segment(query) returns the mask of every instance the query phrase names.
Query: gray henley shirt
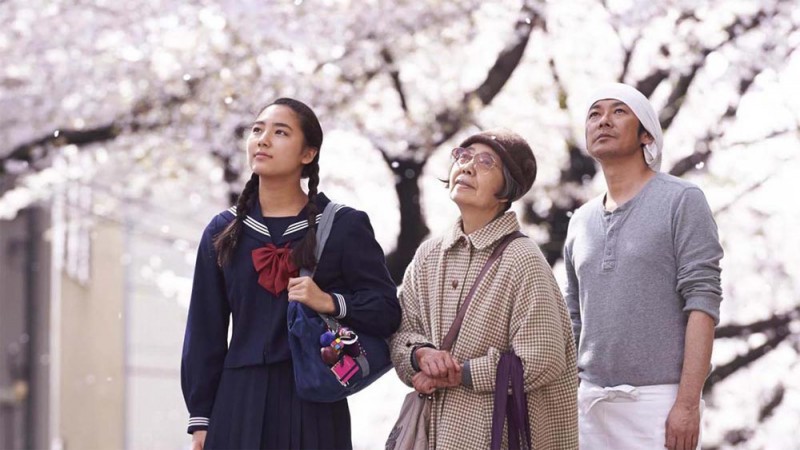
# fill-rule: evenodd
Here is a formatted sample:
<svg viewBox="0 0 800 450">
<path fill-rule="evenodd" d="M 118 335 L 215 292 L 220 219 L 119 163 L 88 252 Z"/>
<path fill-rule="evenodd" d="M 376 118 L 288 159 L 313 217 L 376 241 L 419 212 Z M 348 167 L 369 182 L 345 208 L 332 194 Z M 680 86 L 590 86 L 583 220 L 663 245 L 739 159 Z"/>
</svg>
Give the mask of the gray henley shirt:
<svg viewBox="0 0 800 450">
<path fill-rule="evenodd" d="M 567 275 L 566 299 L 572 320 L 574 335 L 578 344 L 578 366 L 580 378 L 604 387 L 626 384 L 637 386 L 679 383 L 683 360 L 685 332 L 689 312 L 695 310 L 706 312 L 718 323 L 721 298 L 720 268 L 719 263 L 723 255 L 714 219 L 704 195 L 697 186 L 668 174 L 657 173 L 635 197 L 612 212 L 604 211 L 602 195 L 577 209 L 570 221 L 564 252 Z"/>
</svg>

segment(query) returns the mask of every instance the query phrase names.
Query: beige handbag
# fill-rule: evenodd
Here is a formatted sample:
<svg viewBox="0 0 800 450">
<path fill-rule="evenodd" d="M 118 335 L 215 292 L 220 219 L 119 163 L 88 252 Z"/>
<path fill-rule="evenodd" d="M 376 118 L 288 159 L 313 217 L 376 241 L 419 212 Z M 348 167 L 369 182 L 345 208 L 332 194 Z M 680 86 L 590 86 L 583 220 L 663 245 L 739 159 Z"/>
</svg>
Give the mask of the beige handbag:
<svg viewBox="0 0 800 450">
<path fill-rule="evenodd" d="M 401 408 L 400 415 L 387 440 L 385 450 L 428 450 L 428 434 L 430 422 L 430 413 L 432 396 L 427 396 L 414 391 L 407 395 Z M 442 342 L 441 349 L 450 351 L 457 337 L 469 304 L 476 291 L 478 286 L 493 263 L 499 257 L 510 242 L 525 235 L 517 231 L 504 237 L 494 250 L 478 275 L 460 308 L 447 334 Z"/>
<path fill-rule="evenodd" d="M 430 420 L 431 401 L 429 396 L 422 395 L 415 391 L 412 391 L 406 396 L 401 409 L 399 417 L 386 442 L 386 450 L 426 450 L 428 447 L 428 431 Z"/>
</svg>

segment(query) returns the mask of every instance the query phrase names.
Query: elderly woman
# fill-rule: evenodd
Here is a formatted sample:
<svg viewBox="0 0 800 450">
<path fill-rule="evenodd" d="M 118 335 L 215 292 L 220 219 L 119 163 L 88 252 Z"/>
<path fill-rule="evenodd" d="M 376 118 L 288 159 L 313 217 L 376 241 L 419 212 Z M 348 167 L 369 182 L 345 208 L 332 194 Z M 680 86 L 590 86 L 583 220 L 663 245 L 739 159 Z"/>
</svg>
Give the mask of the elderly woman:
<svg viewBox="0 0 800 450">
<path fill-rule="evenodd" d="M 466 296 L 493 250 L 504 237 L 519 230 L 519 221 L 509 205 L 530 190 L 536 175 L 536 162 L 531 149 L 523 138 L 509 130 L 492 130 L 473 135 L 452 151 L 452 163 L 447 184 L 451 198 L 460 210 L 460 218 L 445 235 L 422 243 L 405 274 L 400 299 L 403 312 L 401 327 L 391 340 L 392 358 L 400 379 L 421 393 L 433 395 L 428 436 L 428 448 L 445 449 L 489 448 L 497 367 L 502 353 L 512 351 L 521 359 L 533 449 L 578 449 L 576 396 L 577 384 L 576 357 L 569 316 L 562 295 L 551 270 L 537 245 L 528 238 L 514 239 L 479 281 L 451 352 L 439 349 Z"/>
</svg>

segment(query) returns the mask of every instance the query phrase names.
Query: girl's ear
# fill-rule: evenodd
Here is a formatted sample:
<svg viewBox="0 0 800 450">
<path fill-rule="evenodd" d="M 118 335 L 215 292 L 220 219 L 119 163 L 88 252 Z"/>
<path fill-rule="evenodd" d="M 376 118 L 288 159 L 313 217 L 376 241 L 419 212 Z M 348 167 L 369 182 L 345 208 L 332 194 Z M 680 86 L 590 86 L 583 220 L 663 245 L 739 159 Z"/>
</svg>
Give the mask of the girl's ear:
<svg viewBox="0 0 800 450">
<path fill-rule="evenodd" d="M 309 164 L 314 160 L 319 151 L 317 148 L 311 147 L 307 147 L 304 149 L 304 153 L 301 158 L 301 161 L 304 165 Z"/>
</svg>

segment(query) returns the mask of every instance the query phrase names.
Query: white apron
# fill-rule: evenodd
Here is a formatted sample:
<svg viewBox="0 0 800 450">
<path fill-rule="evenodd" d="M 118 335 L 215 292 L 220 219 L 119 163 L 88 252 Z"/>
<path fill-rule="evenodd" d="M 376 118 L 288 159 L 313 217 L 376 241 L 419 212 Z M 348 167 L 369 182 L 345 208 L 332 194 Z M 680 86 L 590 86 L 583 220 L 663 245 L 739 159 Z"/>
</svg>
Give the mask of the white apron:
<svg viewBox="0 0 800 450">
<path fill-rule="evenodd" d="M 677 396 L 678 384 L 653 385 L 636 387 L 625 385 L 603 388 L 581 379 L 578 391 L 579 425 L 579 445 L 581 450 L 664 450 L 665 434 L 665 423 Z M 704 403 L 701 398 L 700 405 L 700 414 L 702 419 Z M 700 439 L 698 438 L 697 450 L 700 450 Z"/>
</svg>

